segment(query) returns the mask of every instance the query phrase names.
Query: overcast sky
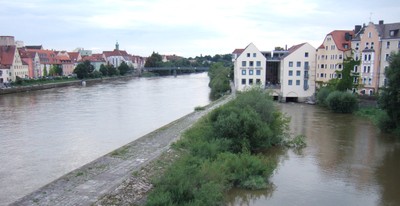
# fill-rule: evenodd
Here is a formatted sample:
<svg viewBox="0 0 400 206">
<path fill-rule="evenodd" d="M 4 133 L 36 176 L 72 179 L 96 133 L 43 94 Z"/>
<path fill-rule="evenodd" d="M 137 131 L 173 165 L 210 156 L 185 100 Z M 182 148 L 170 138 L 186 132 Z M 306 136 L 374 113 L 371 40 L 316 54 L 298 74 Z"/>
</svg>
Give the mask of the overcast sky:
<svg viewBox="0 0 400 206">
<path fill-rule="evenodd" d="M 71 51 L 78 47 L 92 50 L 97 53 L 106 50 L 113 50 L 117 40 L 121 49 L 137 55 L 148 56 L 154 51 L 163 54 L 174 54 L 186 57 L 231 53 L 235 48 L 243 48 L 253 42 L 260 50 L 272 50 L 275 46 L 288 47 L 298 43 L 308 42 L 316 48 L 321 44 L 326 34 L 334 30 L 342 30 L 353 29 L 356 24 L 368 23 L 370 19 L 375 23 L 382 19 L 387 23 L 400 22 L 400 4 L 398 0 L 357 0 L 353 1 L 347 0 L 199 0 L 67 0 L 0 0 L 0 35 L 6 35 L 15 36 L 16 40 L 24 41 L 25 45 L 42 45 L 46 49 L 64 50 Z"/>
</svg>

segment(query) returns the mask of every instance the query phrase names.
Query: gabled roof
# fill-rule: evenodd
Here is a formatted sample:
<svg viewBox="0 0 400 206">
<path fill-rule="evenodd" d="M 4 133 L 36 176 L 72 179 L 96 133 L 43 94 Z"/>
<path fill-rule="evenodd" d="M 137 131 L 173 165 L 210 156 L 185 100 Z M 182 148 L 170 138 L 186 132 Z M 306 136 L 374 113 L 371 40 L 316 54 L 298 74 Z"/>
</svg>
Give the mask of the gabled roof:
<svg viewBox="0 0 400 206">
<path fill-rule="evenodd" d="M 376 25 L 381 37 L 382 38 L 387 39 L 396 38 L 400 38 L 400 23 L 392 23 L 390 24 L 380 24 Z M 391 31 L 394 31 L 394 35 L 392 37 L 390 34 Z"/>
<path fill-rule="evenodd" d="M 286 57 L 294 52 L 305 44 L 307 43 L 302 43 L 300 44 L 294 45 L 288 49 L 288 53 L 282 56 L 282 59 Z"/>
<path fill-rule="evenodd" d="M 0 68 L 5 69 L 9 69 L 12 64 L 13 64 L 16 47 L 17 46 L 11 45 L 13 46 L 0 46 Z"/>
<path fill-rule="evenodd" d="M 79 52 L 68 52 L 68 54 L 72 62 L 77 62 L 80 54 Z"/>
<path fill-rule="evenodd" d="M 86 56 L 82 57 L 81 61 L 85 61 L 87 60 L 91 62 L 107 62 L 104 59 L 102 54 L 93 54 L 90 56 Z"/>
<path fill-rule="evenodd" d="M 116 49 L 112 51 L 103 51 L 103 55 L 104 54 L 106 58 L 112 56 L 123 56 L 121 57 L 129 56 L 127 52 L 123 50 L 116 50 Z"/>
<path fill-rule="evenodd" d="M 326 35 L 326 36 L 331 35 L 332 37 L 332 39 L 335 43 L 337 49 L 341 51 L 347 51 L 351 49 L 351 41 L 353 36 L 354 38 L 354 31 L 352 30 L 334 30 Z M 325 48 L 324 44 L 320 44 L 322 45 L 317 48 L 319 49 L 323 49 Z M 346 35 L 349 35 L 348 39 L 346 39 Z M 347 48 L 345 48 L 345 45 L 347 45 Z M 326 37 L 325 38 L 326 40 Z"/>
<path fill-rule="evenodd" d="M 39 56 L 40 62 L 40 63 L 45 64 L 58 64 L 60 63 L 58 59 L 57 60 L 57 55 L 55 51 L 51 50 L 47 50 L 31 49 L 27 49 L 27 51 L 37 52 Z"/>
<path fill-rule="evenodd" d="M 246 49 L 236 49 L 231 53 L 234 54 L 238 54 L 238 56 L 242 53 L 244 53 L 242 52 Z"/>
</svg>

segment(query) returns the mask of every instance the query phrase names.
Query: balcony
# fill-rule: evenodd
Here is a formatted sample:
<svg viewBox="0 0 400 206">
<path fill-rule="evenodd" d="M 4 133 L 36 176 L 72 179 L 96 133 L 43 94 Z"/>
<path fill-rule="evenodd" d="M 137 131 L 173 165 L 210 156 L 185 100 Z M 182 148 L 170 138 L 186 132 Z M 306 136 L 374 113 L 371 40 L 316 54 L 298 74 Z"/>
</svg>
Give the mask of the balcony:
<svg viewBox="0 0 400 206">
<path fill-rule="evenodd" d="M 304 80 L 308 80 L 309 78 L 309 74 L 305 73 L 304 76 Z"/>
</svg>

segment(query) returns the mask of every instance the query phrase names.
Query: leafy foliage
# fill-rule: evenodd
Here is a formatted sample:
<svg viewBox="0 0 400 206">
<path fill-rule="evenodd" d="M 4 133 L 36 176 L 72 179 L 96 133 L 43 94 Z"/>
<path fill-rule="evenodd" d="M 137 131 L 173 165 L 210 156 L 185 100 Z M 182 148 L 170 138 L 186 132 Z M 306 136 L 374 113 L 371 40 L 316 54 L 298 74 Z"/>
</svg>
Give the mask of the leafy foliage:
<svg viewBox="0 0 400 206">
<path fill-rule="evenodd" d="M 211 99 L 217 99 L 221 97 L 225 94 L 231 89 L 230 85 L 230 81 L 231 69 L 227 67 L 226 67 L 221 63 L 215 63 L 211 65 L 211 66 L 208 73 L 210 80 L 209 87 L 211 88 L 211 92 L 210 95 Z"/>
<path fill-rule="evenodd" d="M 341 79 L 339 79 L 338 83 L 337 81 L 336 90 L 340 91 L 344 91 L 351 90 L 358 87 L 358 84 L 354 84 L 353 82 L 354 78 L 355 77 L 357 76 L 351 73 L 351 72 L 356 65 L 360 65 L 361 61 L 359 60 L 355 60 L 351 57 L 346 58 L 343 63 L 343 70 L 337 73 L 341 74 Z"/>
<path fill-rule="evenodd" d="M 123 61 L 118 68 L 118 69 L 120 73 L 120 75 L 125 75 L 130 69 L 126 62 Z"/>
<path fill-rule="evenodd" d="M 330 93 L 326 99 L 326 103 L 327 103 L 329 110 L 330 108 L 333 112 L 342 113 L 351 113 L 357 109 L 358 105 L 358 101 L 356 97 L 348 92 L 335 91 L 331 93 Z"/>
<path fill-rule="evenodd" d="M 287 129 L 288 119 L 275 110 L 271 97 L 262 91 L 255 89 L 238 94 L 236 99 L 225 105 L 218 108 L 202 119 L 184 133 L 183 138 L 172 146 L 181 152 L 181 158 L 172 165 L 161 178 L 154 181 L 155 188 L 148 197 L 147 205 L 223 205 L 223 193 L 231 187 L 238 187 L 252 189 L 259 189 L 268 187 L 268 178 L 272 173 L 277 164 L 276 160 L 269 159 L 264 156 L 257 155 L 259 150 L 268 148 L 282 142 L 282 137 Z"/>
<path fill-rule="evenodd" d="M 160 54 L 153 52 L 152 55 L 147 58 L 144 66 L 147 67 L 161 67 L 163 62 L 162 61 L 162 56 Z"/>
<path fill-rule="evenodd" d="M 390 57 L 390 63 L 388 68 L 385 73 L 386 77 L 388 81 L 387 87 L 382 90 L 379 100 L 379 106 L 387 112 L 387 116 L 382 116 L 381 123 L 382 121 L 382 125 L 381 129 L 387 132 L 395 132 L 397 136 L 400 136 L 400 87 L 400 53 L 399 52 L 395 53 L 392 53 Z M 383 124 L 386 123 L 387 125 Z"/>
<path fill-rule="evenodd" d="M 323 87 L 318 91 L 317 96 L 317 103 L 322 106 L 328 106 L 327 102 L 326 101 L 326 100 L 329 95 L 333 90 L 331 87 Z"/>
<path fill-rule="evenodd" d="M 90 63 L 91 62 L 87 60 L 82 63 L 78 64 L 74 70 L 74 72 L 77 76 L 78 79 L 81 79 L 88 78 L 90 73 L 92 73 L 94 70 L 94 66 Z"/>
</svg>

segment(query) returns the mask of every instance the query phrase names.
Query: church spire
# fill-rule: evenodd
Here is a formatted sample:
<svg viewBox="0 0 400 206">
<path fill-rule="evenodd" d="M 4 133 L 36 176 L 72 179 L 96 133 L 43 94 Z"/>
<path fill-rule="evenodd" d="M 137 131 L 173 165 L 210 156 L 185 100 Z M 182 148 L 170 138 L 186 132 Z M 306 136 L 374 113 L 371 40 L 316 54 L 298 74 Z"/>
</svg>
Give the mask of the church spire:
<svg viewBox="0 0 400 206">
<path fill-rule="evenodd" d="M 115 50 L 119 50 L 119 45 L 117 40 L 115 47 Z"/>
</svg>

